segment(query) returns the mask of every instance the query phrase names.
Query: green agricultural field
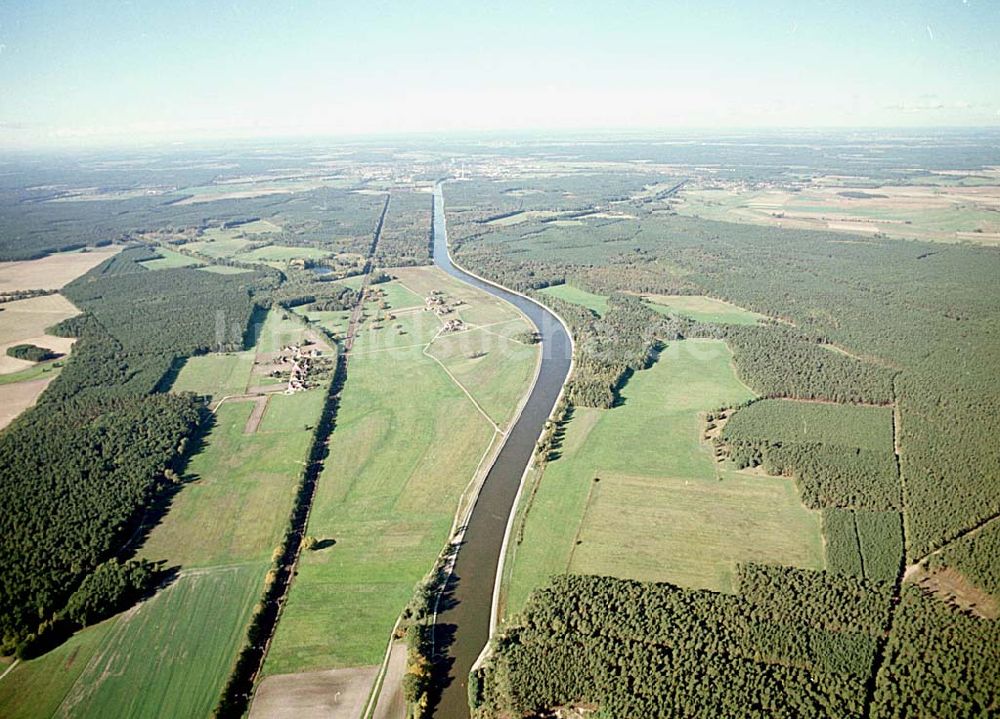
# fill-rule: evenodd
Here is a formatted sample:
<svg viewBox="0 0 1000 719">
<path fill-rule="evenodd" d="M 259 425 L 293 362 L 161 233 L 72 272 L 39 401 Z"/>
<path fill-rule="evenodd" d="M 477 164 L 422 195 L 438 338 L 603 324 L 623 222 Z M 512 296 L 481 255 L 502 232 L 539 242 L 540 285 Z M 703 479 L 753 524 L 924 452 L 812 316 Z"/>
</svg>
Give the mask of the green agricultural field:
<svg viewBox="0 0 1000 719">
<path fill-rule="evenodd" d="M 201 261 L 191 257 L 163 247 L 157 247 L 155 251 L 161 256 L 159 259 L 149 260 L 139 263 L 148 269 L 155 270 L 197 266 L 203 264 Z"/>
<path fill-rule="evenodd" d="M 254 327 L 254 332 L 256 336 L 256 352 L 261 353 L 270 353 L 280 351 L 282 347 L 292 343 L 300 342 L 304 338 L 306 329 L 300 318 L 296 318 L 294 313 L 281 310 L 276 310 L 268 313 L 264 322 Z"/>
<path fill-rule="evenodd" d="M 110 619 L 76 634 L 63 644 L 39 658 L 28 662 L 22 662 L 0 682 L 0 715 L 6 719 L 37 719 L 41 717 L 53 717 L 80 675 L 91 661 L 117 619 Z"/>
<path fill-rule="evenodd" d="M 372 286 L 372 290 L 378 290 L 384 293 L 385 299 L 393 309 L 398 310 L 413 307 L 420 307 L 424 305 L 424 298 L 420 296 L 397 281 L 391 281 L 393 282 L 381 283 Z"/>
<path fill-rule="evenodd" d="M 892 408 L 773 399 L 757 402 L 736 412 L 725 425 L 725 436 L 738 440 L 765 440 L 771 442 L 819 443 L 890 452 L 893 448 Z"/>
<path fill-rule="evenodd" d="M 789 479 L 751 476 L 715 462 L 710 444 L 701 441 L 703 411 L 749 399 L 754 395 L 734 376 L 729 348 L 718 340 L 687 340 L 671 344 L 652 368 L 636 373 L 622 391 L 624 405 L 610 410 L 575 408 L 557 458 L 549 463 L 535 489 L 524 494 L 529 506 L 520 508 L 524 524 L 508 551 L 506 614 L 518 612 L 532 589 L 544 585 L 551 575 L 566 572 L 592 573 L 730 591 L 734 566 L 741 561 L 769 562 L 821 569 L 823 560 L 819 513 L 803 508 L 794 485 Z"/>
<path fill-rule="evenodd" d="M 726 324 L 739 324 L 748 325 L 757 324 L 765 316 L 707 296 L 669 295 L 646 295 L 645 298 L 651 308 L 660 313 L 676 315 L 700 322 Z"/>
<path fill-rule="evenodd" d="M 193 392 L 199 395 L 206 395 L 218 400 L 225 396 L 243 394 L 247 389 L 255 357 L 254 350 L 234 353 L 204 355 L 188 358 L 171 388 L 173 392 Z"/>
<path fill-rule="evenodd" d="M 544 288 L 541 293 L 569 302 L 585 306 L 600 315 L 604 315 L 607 311 L 607 296 L 591 293 L 569 284 L 562 284 Z"/>
<path fill-rule="evenodd" d="M 187 483 L 174 499 L 168 516 L 153 529 L 140 553 L 150 559 L 164 559 L 185 567 L 218 566 L 251 561 L 266 562 L 280 541 L 312 435 L 311 428 L 318 421 L 324 393 L 318 389 L 289 396 L 269 396 L 267 408 L 256 432 L 246 435 L 245 426 L 255 403 L 241 400 L 223 403 L 216 412 L 216 422 L 204 439 L 205 447 L 189 461 L 186 474 Z"/>
<path fill-rule="evenodd" d="M 209 717 L 228 677 L 254 606 L 262 591 L 266 564 L 259 564 L 183 574 L 168 587 L 133 611 L 120 616 L 111 622 L 98 646 L 61 702 L 58 714 L 86 717 L 122 716 L 137 717 Z"/>
<path fill-rule="evenodd" d="M 513 416 L 514 409 L 510 403 L 510 387 L 527 387 L 533 379 L 536 367 L 537 347 L 493 333 L 487 328 L 445 335 L 437 339 L 430 347 L 429 353 L 444 364 L 448 370 L 464 387 L 469 388 L 490 418 L 501 427 L 506 427 Z M 524 321 L 517 319 L 511 323 L 523 331 Z"/>
<path fill-rule="evenodd" d="M 334 543 L 304 555 L 264 668 L 268 675 L 342 667 L 371 665 L 380 662 L 395 620 L 445 544 L 463 492 L 498 435 L 491 424 L 435 359 L 422 353 L 443 325 L 436 315 L 421 310 L 399 316 L 407 334 L 399 335 L 390 322 L 380 331 L 363 326 L 348 366 L 347 379 L 327 460 L 319 481 L 308 530 L 309 535 Z M 526 392 L 534 371 L 537 349 L 492 336 L 494 350 L 479 358 L 481 387 L 467 374 L 471 394 L 499 417 L 509 417 Z M 423 281 L 468 297 L 460 312 L 485 316 L 498 311 L 488 296 L 455 285 L 437 269 L 407 270 L 406 284 L 424 290 Z M 462 357 L 453 358 L 445 344 L 444 359 L 462 373 Z M 523 322 L 515 311 L 506 305 L 506 322 Z"/>
</svg>

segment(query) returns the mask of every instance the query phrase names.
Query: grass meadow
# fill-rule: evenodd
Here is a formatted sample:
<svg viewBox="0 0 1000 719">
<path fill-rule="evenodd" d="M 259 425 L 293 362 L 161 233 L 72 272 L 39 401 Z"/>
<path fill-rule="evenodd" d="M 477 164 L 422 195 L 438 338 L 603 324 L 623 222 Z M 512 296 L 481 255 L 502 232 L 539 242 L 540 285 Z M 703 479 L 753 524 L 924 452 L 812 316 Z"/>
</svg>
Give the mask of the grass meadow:
<svg viewBox="0 0 1000 719">
<path fill-rule="evenodd" d="M 660 313 L 676 315 L 700 322 L 723 324 L 739 324 L 748 325 L 757 324 L 764 316 L 744 309 L 726 302 L 705 296 L 681 295 L 646 295 L 645 298 L 651 308 Z"/>
<path fill-rule="evenodd" d="M 623 405 L 609 410 L 576 408 L 566 428 L 558 458 L 550 462 L 535 485 L 524 493 L 519 513 L 521 523 L 508 550 L 505 611 L 509 615 L 520 610 L 531 590 L 546 583 L 551 575 L 568 572 L 601 574 L 725 591 L 731 590 L 734 565 L 741 561 L 773 562 L 818 569 L 824 566 L 819 513 L 804 509 L 791 479 L 750 476 L 715 462 L 710 445 L 701 441 L 702 412 L 751 398 L 754 394 L 734 375 L 729 348 L 719 340 L 687 340 L 670 344 L 653 368 L 635 373 L 623 390 Z"/>
<path fill-rule="evenodd" d="M 604 315 L 607 311 L 607 296 L 594 294 L 569 284 L 562 284 L 543 288 L 540 293 L 586 307 L 599 315 Z"/>
</svg>

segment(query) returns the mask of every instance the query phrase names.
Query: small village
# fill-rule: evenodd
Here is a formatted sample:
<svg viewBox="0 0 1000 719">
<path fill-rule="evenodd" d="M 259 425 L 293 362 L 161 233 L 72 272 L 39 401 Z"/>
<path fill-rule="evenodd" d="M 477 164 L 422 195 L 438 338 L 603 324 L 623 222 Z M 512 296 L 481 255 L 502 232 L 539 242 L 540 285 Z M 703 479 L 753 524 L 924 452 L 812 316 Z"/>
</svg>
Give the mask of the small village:
<svg viewBox="0 0 1000 719">
<path fill-rule="evenodd" d="M 283 376 L 286 368 L 288 372 L 287 386 L 284 391 L 285 394 L 293 394 L 310 388 L 309 377 L 315 360 L 322 357 L 322 353 L 311 340 L 306 339 L 300 344 L 284 345 L 274 362 L 277 367 L 271 374 L 276 377 Z"/>
<path fill-rule="evenodd" d="M 455 300 L 450 303 L 444 293 L 438 290 L 434 290 L 431 294 L 425 298 L 425 311 L 432 311 L 439 317 L 444 317 L 453 313 L 455 308 L 465 303 L 461 300 Z M 460 331 L 466 329 L 465 323 L 459 318 L 455 317 L 447 320 L 442 331 L 444 333 Z"/>
</svg>

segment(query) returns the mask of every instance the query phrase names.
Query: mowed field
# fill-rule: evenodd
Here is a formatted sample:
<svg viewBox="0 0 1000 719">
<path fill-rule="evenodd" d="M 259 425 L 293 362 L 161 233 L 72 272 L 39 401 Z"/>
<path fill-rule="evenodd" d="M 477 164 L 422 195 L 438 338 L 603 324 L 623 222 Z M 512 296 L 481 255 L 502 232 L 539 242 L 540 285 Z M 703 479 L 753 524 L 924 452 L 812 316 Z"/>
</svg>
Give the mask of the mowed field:
<svg viewBox="0 0 1000 719">
<path fill-rule="evenodd" d="M 718 299 L 700 295 L 643 295 L 645 299 L 652 309 L 660 313 L 676 315 L 697 321 L 707 323 L 752 325 L 758 323 L 764 316 Z"/>
<path fill-rule="evenodd" d="M 0 431 L 8 425 L 25 410 L 34 405 L 41 394 L 58 373 L 52 362 L 36 363 L 7 356 L 7 348 L 20 344 L 32 344 L 50 349 L 61 355 L 68 355 L 75 340 L 45 334 L 46 328 L 80 313 L 69 301 L 60 295 L 47 295 L 0 304 L 0 386 Z"/>
<path fill-rule="evenodd" d="M 179 489 L 135 553 L 175 571 L 175 578 L 146 602 L 97 626 L 83 630 L 56 651 L 20 665 L 0 683 L 0 716 L 51 716 L 210 717 L 243 642 L 252 611 L 261 596 L 273 553 L 281 541 L 326 391 L 326 385 L 300 394 L 268 396 L 265 412 L 255 432 L 247 433 L 247 421 L 256 404 L 252 401 L 227 401 L 217 408 L 214 422 L 196 445 Z M 214 397 L 225 384 L 246 386 L 251 380 L 252 352 L 201 357 L 183 367 L 174 386 Z M 27 687 L 36 694 L 27 703 L 20 697 Z M 276 330 L 283 324 L 279 317 L 274 323 Z"/>
<path fill-rule="evenodd" d="M 546 295 L 584 306 L 601 315 L 607 313 L 607 296 L 594 294 L 570 284 L 562 284 L 544 288 L 539 292 Z"/>
<path fill-rule="evenodd" d="M 264 669 L 269 676 L 325 669 L 373 665 L 381 661 L 396 618 L 445 545 L 463 493 L 500 435 L 480 409 L 485 407 L 498 423 L 508 421 L 531 384 L 538 351 L 498 334 L 470 341 L 469 354 L 484 352 L 473 369 L 462 364 L 468 359 L 455 343 L 436 347 L 443 320 L 423 308 L 423 298 L 434 288 L 463 303 L 454 311 L 473 326 L 515 326 L 521 332 L 529 326 L 512 307 L 451 279 L 433 267 L 392 270 L 404 292 L 382 284 L 388 296 L 411 304 L 389 308 L 398 318 L 375 330 L 372 320 L 363 324 L 349 361 L 347 380 L 307 530 L 324 548 L 304 553 Z M 469 380 L 464 390 L 455 377 Z M 441 352 L 437 359 L 423 350 Z"/>
<path fill-rule="evenodd" d="M 741 561 L 772 562 L 804 567 L 822 568 L 823 558 L 819 513 L 806 510 L 800 503 L 794 483 L 790 479 L 752 476 L 715 463 L 710 444 L 702 442 L 702 412 L 751 398 L 754 394 L 734 375 L 729 348 L 719 340 L 686 340 L 670 344 L 653 368 L 635 373 L 623 390 L 624 405 L 610 410 L 576 408 L 567 426 L 559 457 L 549 463 L 533 491 L 526 491 L 519 515 L 523 523 L 508 550 L 505 611 L 508 616 L 519 611 L 532 589 L 544 585 L 551 575 L 567 572 L 609 575 L 726 591 L 731 590 L 734 566 Z"/>
<path fill-rule="evenodd" d="M 167 248 L 160 246 L 155 251 L 161 256 L 157 259 L 149 260 L 139 263 L 150 270 L 170 269 L 174 268 L 185 267 L 199 266 L 203 264 L 200 260 Z"/>
</svg>

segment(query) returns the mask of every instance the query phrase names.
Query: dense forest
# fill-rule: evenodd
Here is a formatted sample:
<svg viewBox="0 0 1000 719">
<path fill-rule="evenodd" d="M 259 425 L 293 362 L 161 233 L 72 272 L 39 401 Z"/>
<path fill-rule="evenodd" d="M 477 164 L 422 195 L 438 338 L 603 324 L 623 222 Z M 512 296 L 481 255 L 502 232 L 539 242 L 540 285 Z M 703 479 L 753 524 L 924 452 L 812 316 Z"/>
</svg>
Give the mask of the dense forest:
<svg viewBox="0 0 1000 719">
<path fill-rule="evenodd" d="M 147 271 L 135 262 L 146 255 L 144 249 L 123 251 L 63 290 L 85 312 L 55 328 L 56 333 L 80 338 L 71 359 L 34 407 L 21 415 L 0 437 L 0 546 L 0 628 L 3 652 L 29 651 L 63 615 L 82 623 L 100 614 L 100 597 L 118 597 L 140 591 L 142 571 L 117 572 L 106 566 L 138 519 L 140 511 L 159 488 L 175 480 L 188 440 L 200 424 L 199 408 L 191 397 L 156 393 L 176 358 L 211 350 L 241 348 L 257 294 L 267 295 L 276 279 L 270 273 L 224 277 L 190 269 Z M 88 574 L 101 565 L 103 573 L 88 583 Z"/>
<path fill-rule="evenodd" d="M 390 267 L 429 264 L 431 260 L 431 231 L 432 195 L 426 192 L 412 191 L 393 191 L 390 206 L 384 221 L 375 257 L 375 265 L 382 267 Z"/>
<path fill-rule="evenodd" d="M 496 637 L 492 657 L 471 681 L 476 717 L 535 715 L 557 706 L 578 705 L 599 707 L 603 716 L 623 718 L 682 716 L 862 716 L 865 699 L 865 684 L 888 611 L 890 591 L 887 584 L 805 570 L 749 565 L 740 568 L 737 595 L 685 590 L 669 585 L 591 576 L 560 576 L 533 595 L 520 618 Z M 812 602 L 801 602 L 802 595 L 819 598 Z"/>
</svg>

